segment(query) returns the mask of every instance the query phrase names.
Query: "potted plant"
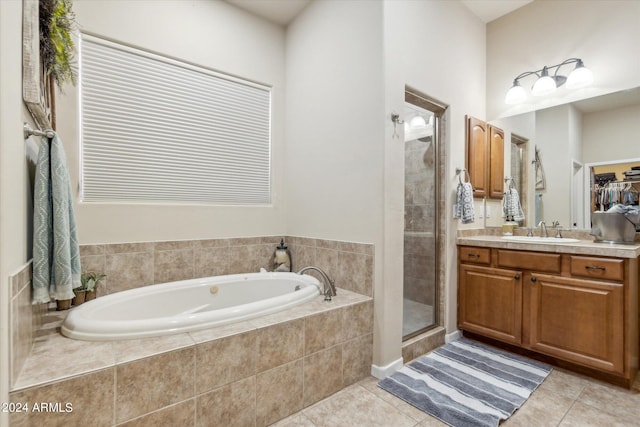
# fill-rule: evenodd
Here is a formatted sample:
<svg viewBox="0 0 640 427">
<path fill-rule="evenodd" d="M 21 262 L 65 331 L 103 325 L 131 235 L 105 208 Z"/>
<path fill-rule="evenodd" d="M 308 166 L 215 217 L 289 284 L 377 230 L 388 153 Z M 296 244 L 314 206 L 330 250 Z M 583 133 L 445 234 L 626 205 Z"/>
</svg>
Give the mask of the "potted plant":
<svg viewBox="0 0 640 427">
<path fill-rule="evenodd" d="M 56 309 L 57 311 L 61 311 L 69 309 L 71 307 L 72 299 L 67 299 L 63 300 L 56 300 Z"/>
<path fill-rule="evenodd" d="M 72 305 L 75 306 L 79 305 L 85 302 L 86 296 L 86 291 L 83 286 L 73 289 L 73 291 L 75 296 L 72 300 Z"/>
<path fill-rule="evenodd" d="M 96 288 L 99 283 L 106 277 L 106 275 L 93 272 L 86 272 L 81 275 L 81 279 L 82 287 L 85 291 L 85 301 L 92 300 L 96 298 Z"/>
</svg>

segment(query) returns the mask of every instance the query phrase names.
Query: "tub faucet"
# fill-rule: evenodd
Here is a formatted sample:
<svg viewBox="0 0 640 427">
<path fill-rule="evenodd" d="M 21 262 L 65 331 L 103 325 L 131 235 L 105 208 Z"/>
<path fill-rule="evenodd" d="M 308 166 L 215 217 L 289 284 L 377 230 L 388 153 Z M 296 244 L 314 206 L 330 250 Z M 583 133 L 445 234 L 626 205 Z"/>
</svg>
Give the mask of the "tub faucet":
<svg viewBox="0 0 640 427">
<path fill-rule="evenodd" d="M 544 221 L 540 221 L 538 225 L 540 228 L 540 237 L 546 238 L 548 237 L 548 233 L 547 229 L 546 224 Z"/>
<path fill-rule="evenodd" d="M 324 271 L 317 267 L 311 266 L 303 268 L 297 274 L 302 274 L 307 271 L 313 270 L 319 273 L 323 279 L 324 285 L 323 293 L 325 297 L 324 300 L 327 301 L 331 301 L 333 296 L 336 296 L 336 290 L 335 286 L 334 281 L 329 278 L 329 277 Z"/>
</svg>

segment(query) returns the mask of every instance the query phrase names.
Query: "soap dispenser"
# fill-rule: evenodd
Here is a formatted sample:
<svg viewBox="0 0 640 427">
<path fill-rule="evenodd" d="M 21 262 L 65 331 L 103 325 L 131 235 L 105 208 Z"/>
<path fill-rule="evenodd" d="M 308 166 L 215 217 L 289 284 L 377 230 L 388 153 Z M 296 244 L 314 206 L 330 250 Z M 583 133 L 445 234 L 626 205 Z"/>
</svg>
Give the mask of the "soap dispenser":
<svg viewBox="0 0 640 427">
<path fill-rule="evenodd" d="M 277 272 L 290 272 L 292 263 L 291 260 L 291 254 L 288 248 L 285 244 L 282 238 L 280 244 L 276 249 L 273 256 L 273 270 Z"/>
</svg>

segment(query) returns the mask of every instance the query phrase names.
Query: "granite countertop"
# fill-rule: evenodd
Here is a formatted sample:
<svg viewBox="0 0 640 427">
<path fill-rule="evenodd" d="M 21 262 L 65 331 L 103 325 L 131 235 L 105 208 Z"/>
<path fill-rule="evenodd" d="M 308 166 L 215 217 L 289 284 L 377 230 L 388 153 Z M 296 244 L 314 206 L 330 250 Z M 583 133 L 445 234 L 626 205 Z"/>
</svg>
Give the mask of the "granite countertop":
<svg viewBox="0 0 640 427">
<path fill-rule="evenodd" d="M 606 256 L 624 258 L 636 258 L 640 256 L 640 241 L 633 244 L 621 244 L 597 243 L 590 239 L 580 238 L 580 241 L 576 243 L 532 243 L 516 241 L 503 240 L 501 235 L 489 234 L 477 234 L 475 235 L 458 235 L 456 242 L 459 245 L 476 246 L 507 249 L 520 250 L 586 255 Z"/>
</svg>

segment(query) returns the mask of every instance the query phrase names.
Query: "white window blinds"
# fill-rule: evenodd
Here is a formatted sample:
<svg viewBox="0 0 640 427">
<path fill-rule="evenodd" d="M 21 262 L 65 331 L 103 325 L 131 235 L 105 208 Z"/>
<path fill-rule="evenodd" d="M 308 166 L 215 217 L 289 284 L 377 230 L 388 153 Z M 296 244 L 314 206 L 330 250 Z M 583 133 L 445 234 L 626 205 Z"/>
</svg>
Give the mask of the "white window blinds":
<svg viewBox="0 0 640 427">
<path fill-rule="evenodd" d="M 84 202 L 256 204 L 270 204 L 270 88 L 86 35 L 82 35 L 79 67 L 81 130 L 81 197 Z"/>
</svg>

